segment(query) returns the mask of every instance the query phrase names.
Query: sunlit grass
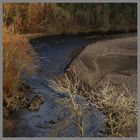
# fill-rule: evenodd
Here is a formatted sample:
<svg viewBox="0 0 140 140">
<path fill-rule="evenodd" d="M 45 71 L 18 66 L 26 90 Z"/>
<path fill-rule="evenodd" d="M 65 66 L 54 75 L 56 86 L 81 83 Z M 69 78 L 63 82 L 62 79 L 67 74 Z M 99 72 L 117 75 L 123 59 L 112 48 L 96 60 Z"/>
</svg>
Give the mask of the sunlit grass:
<svg viewBox="0 0 140 140">
<path fill-rule="evenodd" d="M 14 91 L 15 93 L 17 88 L 21 83 L 21 78 L 20 80 L 21 73 L 25 70 L 29 69 L 29 66 L 33 60 L 29 54 L 28 55 L 28 50 L 31 49 L 30 43 L 29 45 L 27 38 L 22 35 L 15 34 L 17 35 L 10 34 L 6 34 L 6 32 L 3 36 L 3 78 L 4 96 L 7 96 L 13 94 Z"/>
</svg>

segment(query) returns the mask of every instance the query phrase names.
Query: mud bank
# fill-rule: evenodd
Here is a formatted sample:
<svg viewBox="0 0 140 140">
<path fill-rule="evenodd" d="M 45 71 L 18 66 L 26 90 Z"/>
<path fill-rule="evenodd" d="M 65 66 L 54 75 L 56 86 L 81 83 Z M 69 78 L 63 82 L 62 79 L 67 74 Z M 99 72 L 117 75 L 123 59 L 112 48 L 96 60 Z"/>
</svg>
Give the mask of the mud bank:
<svg viewBox="0 0 140 140">
<path fill-rule="evenodd" d="M 133 37 L 128 37 L 115 39 L 105 40 L 107 41 L 102 41 L 89 45 L 71 62 L 68 67 L 67 72 L 76 71 L 80 76 L 81 80 L 88 84 L 91 87 L 95 86 L 96 81 L 103 79 L 109 78 L 113 84 L 114 84 L 120 88 L 125 84 L 131 90 L 136 94 L 137 72 L 137 37 L 135 36 L 131 36 Z"/>
</svg>

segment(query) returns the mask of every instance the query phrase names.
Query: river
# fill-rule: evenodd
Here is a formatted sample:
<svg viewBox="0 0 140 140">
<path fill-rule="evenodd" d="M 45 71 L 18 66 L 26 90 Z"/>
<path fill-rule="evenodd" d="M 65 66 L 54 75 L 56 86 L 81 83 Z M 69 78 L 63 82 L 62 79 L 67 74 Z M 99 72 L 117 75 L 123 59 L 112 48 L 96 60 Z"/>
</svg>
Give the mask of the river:
<svg viewBox="0 0 140 140">
<path fill-rule="evenodd" d="M 36 61 L 37 59 L 37 64 L 31 64 L 33 69 L 35 69 L 36 73 L 28 77 L 26 82 L 29 84 L 34 92 L 29 95 L 32 96 L 36 94 L 41 95 L 45 97 L 45 102 L 38 111 L 31 112 L 26 109 L 21 109 L 18 113 L 18 121 L 16 133 L 16 137 L 56 137 L 54 136 L 62 137 L 66 136 L 67 137 L 78 137 L 79 135 L 78 129 L 76 127 L 73 123 L 72 118 L 68 114 L 67 108 L 59 104 L 58 104 L 57 100 L 62 98 L 66 98 L 62 93 L 58 94 L 49 87 L 48 81 L 51 77 L 63 74 L 66 67 L 70 63 L 74 56 L 73 54 L 77 52 L 77 50 L 81 50 L 86 46 L 94 42 L 92 39 L 87 38 L 84 34 L 83 36 L 56 36 L 46 37 L 35 39 L 31 41 L 32 46 L 37 55 L 33 56 Z M 99 112 L 96 108 L 91 108 L 89 107 L 85 113 L 85 118 L 88 125 L 86 129 L 84 136 L 94 136 L 94 137 L 102 135 L 102 133 L 105 129 L 105 116 Z"/>
</svg>

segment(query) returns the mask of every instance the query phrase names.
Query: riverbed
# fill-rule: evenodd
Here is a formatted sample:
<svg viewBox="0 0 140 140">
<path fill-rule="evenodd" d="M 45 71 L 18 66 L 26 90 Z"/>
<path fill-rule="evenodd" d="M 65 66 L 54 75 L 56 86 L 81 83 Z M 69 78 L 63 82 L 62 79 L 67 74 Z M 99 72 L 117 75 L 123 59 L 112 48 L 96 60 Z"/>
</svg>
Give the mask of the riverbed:
<svg viewBox="0 0 140 140">
<path fill-rule="evenodd" d="M 35 39 L 31 41 L 32 46 L 37 55 L 33 56 L 36 61 L 36 64 L 31 64 L 32 68 L 34 68 L 36 73 L 27 77 L 26 81 L 31 87 L 34 92 L 30 94 L 30 97 L 38 94 L 44 96 L 45 102 L 38 111 L 31 112 L 26 109 L 21 109 L 18 113 L 18 123 L 16 131 L 16 137 L 50 137 L 61 136 L 59 137 L 68 136 L 66 137 L 80 136 L 78 130 L 74 124 L 71 116 L 68 115 L 68 110 L 64 106 L 60 105 L 57 101 L 62 98 L 66 98 L 62 93 L 58 94 L 54 91 L 49 86 L 48 80 L 53 77 L 63 74 L 66 67 L 71 61 L 75 57 L 74 53 L 81 51 L 85 47 L 90 44 L 94 42 L 93 39 L 90 39 L 85 36 L 62 36 L 64 37 L 57 36 L 53 36 L 55 37 L 50 37 Z M 86 120 L 88 125 L 88 127 L 86 131 L 85 136 L 100 136 L 105 128 L 106 123 L 104 122 L 105 116 L 99 112 L 96 108 L 91 108 L 89 107 L 85 113 Z"/>
</svg>

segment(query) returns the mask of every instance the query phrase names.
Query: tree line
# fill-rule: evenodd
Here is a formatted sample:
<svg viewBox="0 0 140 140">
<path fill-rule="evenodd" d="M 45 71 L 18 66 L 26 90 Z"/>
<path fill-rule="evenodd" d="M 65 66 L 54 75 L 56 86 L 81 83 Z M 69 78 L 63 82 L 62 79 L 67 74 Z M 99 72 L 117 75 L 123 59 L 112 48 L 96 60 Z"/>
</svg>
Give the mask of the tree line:
<svg viewBox="0 0 140 140">
<path fill-rule="evenodd" d="M 39 32 L 57 33 L 80 32 L 88 31 L 89 32 L 97 32 L 101 31 L 102 32 L 122 30 L 126 31 L 130 30 L 134 30 L 137 29 L 137 4 L 135 3 L 4 3 L 3 6 L 3 24 L 4 28 L 8 28 L 11 32 L 28 33 Z"/>
</svg>

